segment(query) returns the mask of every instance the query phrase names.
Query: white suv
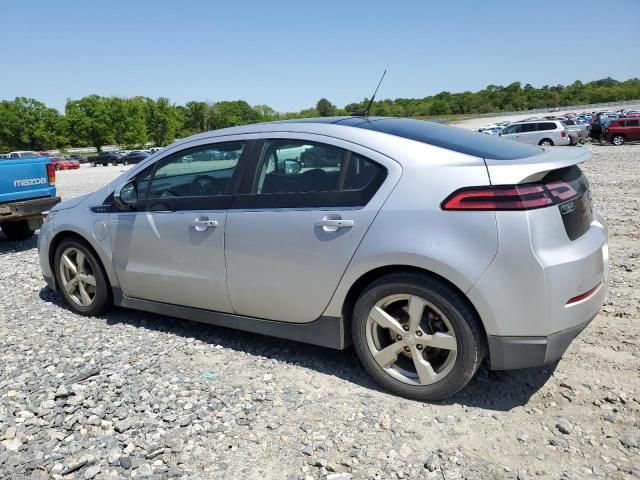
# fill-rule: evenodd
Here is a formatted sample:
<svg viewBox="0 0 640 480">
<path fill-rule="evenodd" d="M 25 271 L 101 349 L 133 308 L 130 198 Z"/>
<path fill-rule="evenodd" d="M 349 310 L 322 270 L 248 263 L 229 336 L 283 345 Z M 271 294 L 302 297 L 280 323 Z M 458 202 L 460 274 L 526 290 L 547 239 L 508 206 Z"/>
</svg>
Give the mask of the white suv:
<svg viewBox="0 0 640 480">
<path fill-rule="evenodd" d="M 513 123 L 502 130 L 499 135 L 507 139 L 530 144 L 543 146 L 566 145 L 571 145 L 571 139 L 569 133 L 560 120 L 535 120 L 533 121 L 526 121 Z"/>
</svg>

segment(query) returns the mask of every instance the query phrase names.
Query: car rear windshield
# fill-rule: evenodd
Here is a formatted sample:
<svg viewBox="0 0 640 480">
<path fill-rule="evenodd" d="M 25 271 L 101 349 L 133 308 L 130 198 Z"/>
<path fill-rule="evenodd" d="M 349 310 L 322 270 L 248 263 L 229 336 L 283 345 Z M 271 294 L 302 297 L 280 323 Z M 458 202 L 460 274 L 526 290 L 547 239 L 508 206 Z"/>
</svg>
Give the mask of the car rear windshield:
<svg viewBox="0 0 640 480">
<path fill-rule="evenodd" d="M 504 139 L 491 135 L 475 132 L 462 128 L 449 126 L 420 120 L 397 118 L 374 118 L 364 119 L 359 123 L 350 123 L 355 127 L 381 132 L 413 140 L 477 157 L 499 160 L 512 160 L 535 156 L 543 152 L 541 148 Z"/>
</svg>

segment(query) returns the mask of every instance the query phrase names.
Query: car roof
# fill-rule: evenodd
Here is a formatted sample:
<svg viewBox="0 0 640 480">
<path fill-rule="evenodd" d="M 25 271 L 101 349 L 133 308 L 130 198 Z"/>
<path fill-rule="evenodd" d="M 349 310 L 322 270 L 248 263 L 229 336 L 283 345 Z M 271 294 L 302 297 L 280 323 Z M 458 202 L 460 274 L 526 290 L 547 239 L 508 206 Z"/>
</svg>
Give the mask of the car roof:
<svg viewBox="0 0 640 480">
<path fill-rule="evenodd" d="M 371 138 L 376 135 L 384 134 L 414 141 L 477 157 L 501 160 L 509 160 L 530 157 L 541 153 L 542 149 L 534 146 L 502 139 L 458 127 L 422 120 L 394 117 L 356 116 L 339 116 L 283 120 L 228 128 L 199 134 L 183 139 L 177 143 L 180 144 L 213 137 L 257 133 L 279 132 L 286 131 L 327 135 L 352 141 L 361 140 L 367 135 Z"/>
</svg>

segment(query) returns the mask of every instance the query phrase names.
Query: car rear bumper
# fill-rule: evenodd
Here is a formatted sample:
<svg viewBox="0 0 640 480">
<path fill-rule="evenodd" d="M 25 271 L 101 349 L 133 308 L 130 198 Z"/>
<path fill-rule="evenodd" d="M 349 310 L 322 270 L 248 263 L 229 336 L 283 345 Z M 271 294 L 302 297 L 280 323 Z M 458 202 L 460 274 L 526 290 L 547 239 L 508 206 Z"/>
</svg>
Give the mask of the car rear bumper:
<svg viewBox="0 0 640 480">
<path fill-rule="evenodd" d="M 490 353 L 490 367 L 494 370 L 520 369 L 543 366 L 555 362 L 561 358 L 571 343 L 588 325 L 596 317 L 595 316 L 582 323 L 544 337 L 526 337 L 488 336 L 488 342 Z"/>
<path fill-rule="evenodd" d="M 33 199 L 10 203 L 0 204 L 0 221 L 11 221 L 27 219 L 34 219 L 43 218 L 46 212 L 62 200 L 60 197 L 47 197 L 43 198 Z"/>
</svg>

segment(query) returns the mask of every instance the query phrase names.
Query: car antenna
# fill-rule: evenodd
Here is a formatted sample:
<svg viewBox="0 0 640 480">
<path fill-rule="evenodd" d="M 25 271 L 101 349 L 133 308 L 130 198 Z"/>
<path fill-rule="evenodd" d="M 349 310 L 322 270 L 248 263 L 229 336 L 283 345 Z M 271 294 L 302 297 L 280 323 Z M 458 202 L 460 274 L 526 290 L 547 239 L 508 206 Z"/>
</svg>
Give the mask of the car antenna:
<svg viewBox="0 0 640 480">
<path fill-rule="evenodd" d="M 368 116 L 374 100 L 378 90 L 387 72 L 387 69 L 385 69 L 375 90 L 365 110 L 353 112 L 351 115 L 354 116 Z"/>
</svg>

